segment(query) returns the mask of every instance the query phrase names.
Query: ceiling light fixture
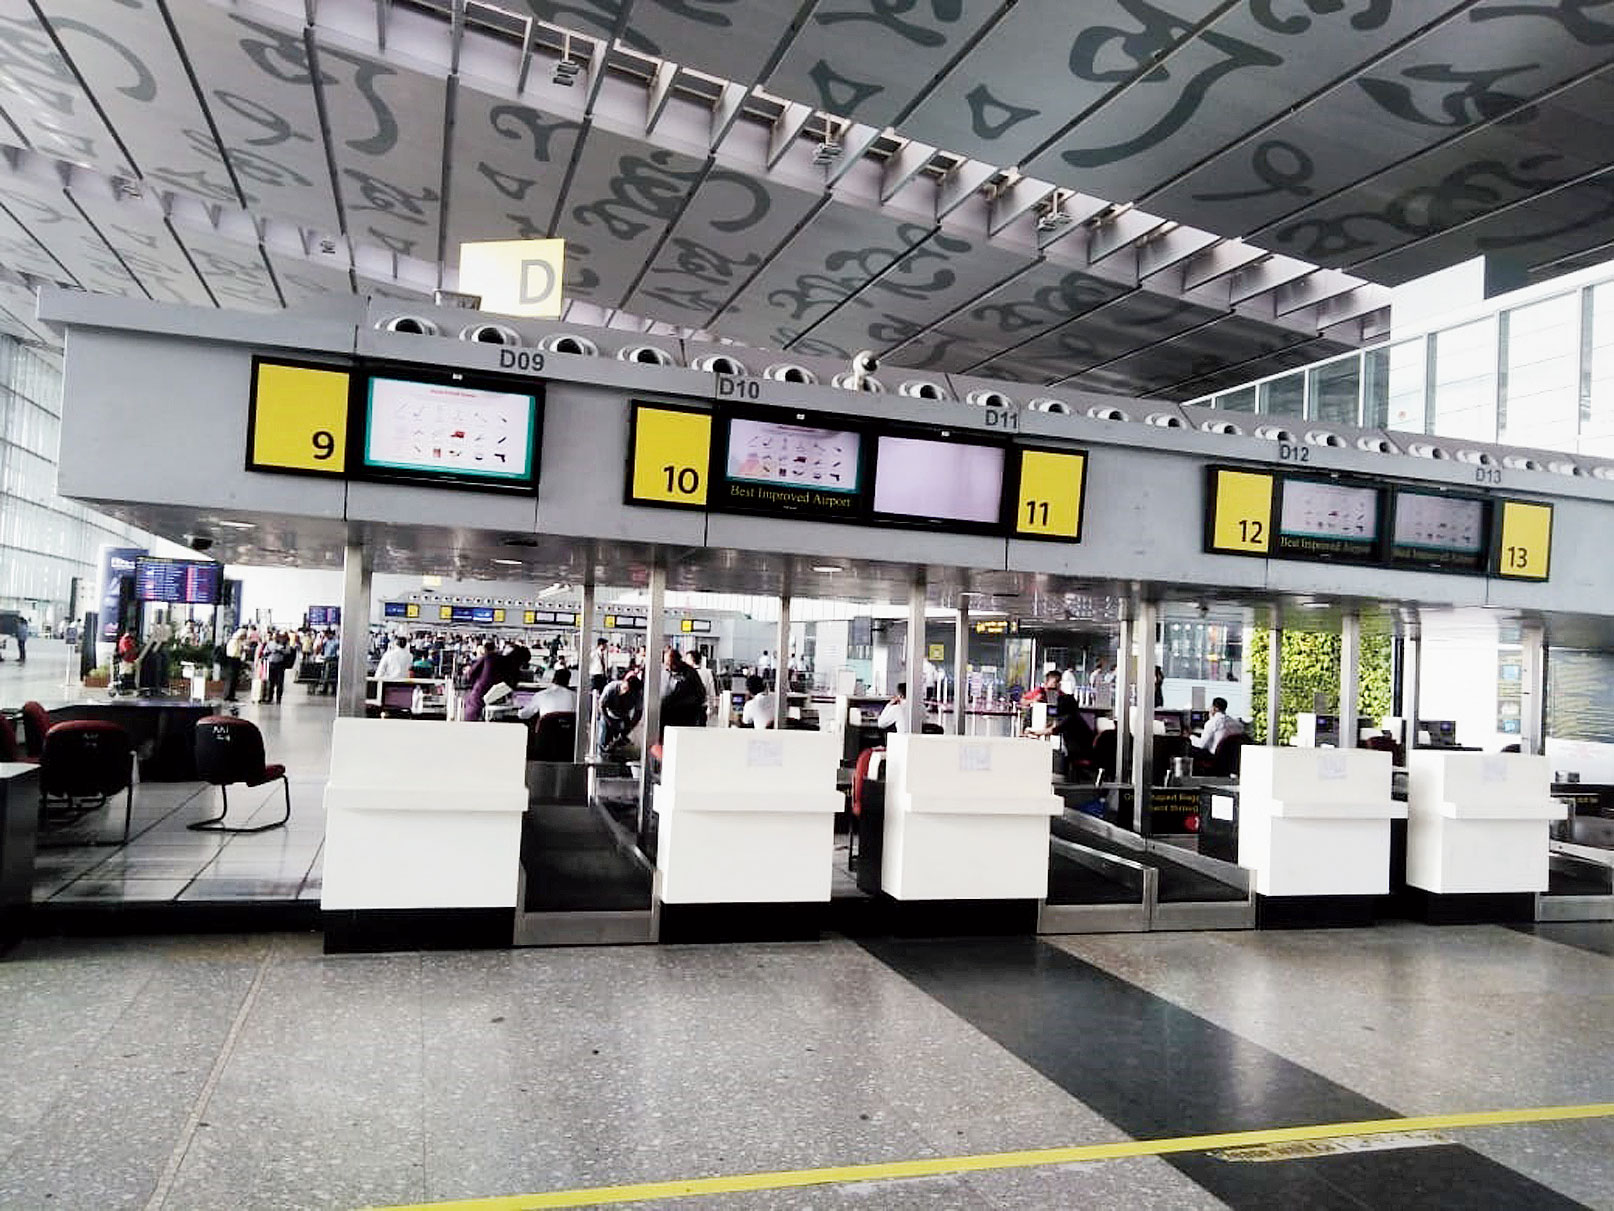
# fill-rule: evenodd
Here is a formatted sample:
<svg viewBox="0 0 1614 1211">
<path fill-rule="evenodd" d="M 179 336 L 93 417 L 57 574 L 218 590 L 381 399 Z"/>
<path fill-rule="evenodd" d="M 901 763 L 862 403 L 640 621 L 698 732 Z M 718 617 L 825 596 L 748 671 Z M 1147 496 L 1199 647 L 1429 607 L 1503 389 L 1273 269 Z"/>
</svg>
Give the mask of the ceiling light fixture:
<svg viewBox="0 0 1614 1211">
<path fill-rule="evenodd" d="M 256 528 L 256 523 L 233 520 L 218 520 L 215 524 L 227 528 L 239 530 L 248 530 Z"/>
<path fill-rule="evenodd" d="M 523 566 L 520 560 L 501 558 L 492 558 L 493 563 L 505 566 L 516 567 Z"/>
<path fill-rule="evenodd" d="M 824 564 L 811 565 L 811 571 L 818 573 L 838 573 L 844 570 L 841 566 Z"/>
</svg>

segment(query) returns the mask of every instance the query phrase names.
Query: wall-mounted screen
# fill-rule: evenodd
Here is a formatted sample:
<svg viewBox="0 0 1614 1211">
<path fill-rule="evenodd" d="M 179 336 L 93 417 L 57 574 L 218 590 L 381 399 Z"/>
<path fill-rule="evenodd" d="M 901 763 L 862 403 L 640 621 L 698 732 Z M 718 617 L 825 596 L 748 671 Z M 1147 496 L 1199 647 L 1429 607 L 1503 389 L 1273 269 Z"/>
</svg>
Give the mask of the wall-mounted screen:
<svg viewBox="0 0 1614 1211">
<path fill-rule="evenodd" d="M 1291 557 L 1328 557 L 1358 559 L 1377 559 L 1380 545 L 1380 490 L 1348 483 L 1285 477 L 1282 482 L 1279 522 L 1273 546 L 1275 554 Z"/>
<path fill-rule="evenodd" d="M 307 624 L 312 627 L 335 626 L 340 624 L 341 618 L 341 606 L 309 606 L 306 613 Z"/>
<path fill-rule="evenodd" d="M 727 416 L 719 456 L 716 461 L 713 506 L 751 512 L 853 520 L 862 514 L 865 495 L 865 437 L 831 418 L 817 418 L 809 414 L 781 411 L 778 419 L 747 413 Z"/>
<path fill-rule="evenodd" d="M 383 617 L 390 619 L 402 619 L 410 617 L 409 610 L 410 603 L 402 602 L 385 602 L 383 606 Z"/>
<path fill-rule="evenodd" d="M 1397 566 L 1483 573 L 1487 564 L 1487 546 L 1490 527 L 1487 501 L 1477 498 L 1398 490 L 1394 496 L 1390 560 Z"/>
<path fill-rule="evenodd" d="M 186 604 L 217 604 L 221 585 L 222 566 L 214 562 L 141 557 L 136 560 L 134 576 L 135 596 L 140 601 Z"/>
<path fill-rule="evenodd" d="M 531 384 L 479 377 L 454 371 L 433 372 L 411 369 L 406 371 L 376 370 L 361 378 L 362 406 L 354 409 L 361 429 L 354 444 L 360 453 L 357 470 L 364 476 L 531 492 L 536 487 L 541 409 L 541 388 Z"/>
<path fill-rule="evenodd" d="M 997 529 L 1002 526 L 1004 477 L 1006 450 L 1003 446 L 882 434 L 878 439 L 873 504 L 874 513 L 913 522 L 930 522 Z"/>
</svg>

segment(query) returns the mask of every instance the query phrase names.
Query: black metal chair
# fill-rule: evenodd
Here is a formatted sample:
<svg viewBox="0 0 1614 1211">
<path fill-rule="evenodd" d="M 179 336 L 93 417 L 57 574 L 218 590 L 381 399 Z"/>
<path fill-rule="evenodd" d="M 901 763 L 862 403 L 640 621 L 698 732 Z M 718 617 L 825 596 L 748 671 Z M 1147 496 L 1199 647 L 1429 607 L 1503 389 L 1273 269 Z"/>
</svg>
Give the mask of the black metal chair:
<svg viewBox="0 0 1614 1211">
<path fill-rule="evenodd" d="M 559 762 L 571 762 L 575 759 L 577 717 L 575 712 L 557 711 L 541 715 L 529 735 L 527 757 L 528 761 Z"/>
<path fill-rule="evenodd" d="M 106 807 L 112 794 L 125 793 L 125 819 L 121 840 L 88 842 L 95 845 L 120 845 L 128 842 L 131 827 L 135 753 L 132 740 L 126 729 L 106 721 L 84 720 L 58 723 L 45 735 L 40 763 L 41 827 L 50 829 L 76 823 L 88 815 Z"/>
<path fill-rule="evenodd" d="M 195 763 L 199 779 L 220 788 L 224 806 L 218 816 L 186 825 L 189 830 L 244 834 L 259 833 L 282 827 L 289 821 L 291 810 L 288 779 L 284 765 L 266 763 L 264 743 L 258 727 L 247 719 L 216 715 L 203 718 L 196 723 L 194 749 Z M 241 782 L 250 787 L 258 787 L 277 779 L 283 782 L 285 811 L 281 818 L 268 824 L 253 826 L 229 826 L 223 823 L 229 811 L 227 786 Z"/>
</svg>

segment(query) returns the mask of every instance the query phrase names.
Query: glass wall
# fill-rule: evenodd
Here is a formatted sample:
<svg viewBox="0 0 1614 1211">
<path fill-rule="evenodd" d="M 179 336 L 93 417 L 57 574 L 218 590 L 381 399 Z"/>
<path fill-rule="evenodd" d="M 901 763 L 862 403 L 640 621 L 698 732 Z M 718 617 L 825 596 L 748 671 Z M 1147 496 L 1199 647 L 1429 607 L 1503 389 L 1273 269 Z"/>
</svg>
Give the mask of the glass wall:
<svg viewBox="0 0 1614 1211">
<path fill-rule="evenodd" d="M 150 537 L 56 495 L 62 378 L 59 358 L 0 336 L 0 609 L 23 611 L 37 632 L 66 623 L 73 577 L 84 577 L 85 608 L 91 608 L 98 549 L 104 544 L 148 546 Z"/>
<path fill-rule="evenodd" d="M 1499 304 L 1496 313 L 1419 336 L 1369 348 L 1191 401 L 1197 405 L 1345 425 L 1427 433 L 1453 438 L 1614 457 L 1614 281 L 1593 282 L 1508 307 Z"/>
</svg>

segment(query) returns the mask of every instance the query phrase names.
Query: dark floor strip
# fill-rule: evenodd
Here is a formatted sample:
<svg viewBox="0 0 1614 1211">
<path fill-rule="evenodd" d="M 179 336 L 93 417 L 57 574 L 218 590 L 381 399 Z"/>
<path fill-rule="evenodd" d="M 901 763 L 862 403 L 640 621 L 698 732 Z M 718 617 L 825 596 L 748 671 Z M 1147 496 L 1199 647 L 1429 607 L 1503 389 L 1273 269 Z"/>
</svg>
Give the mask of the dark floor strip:
<svg viewBox="0 0 1614 1211">
<path fill-rule="evenodd" d="M 1156 1138 L 1396 1117 L 1396 1112 L 1069 954 L 1033 939 L 984 941 L 866 942 L 872 954 L 1134 1138 Z M 1355 1153 L 1267 1164 L 1238 1164 L 1195 1153 L 1166 1157 L 1167 1162 L 1233 1207 L 1396 1208 L 1573 1208 L 1580 1204 L 1464 1146 L 1442 1145 L 1412 1150 Z"/>
<path fill-rule="evenodd" d="M 1614 922 L 1551 922 L 1511 926 L 1516 931 L 1598 954 L 1614 957 Z"/>
</svg>

